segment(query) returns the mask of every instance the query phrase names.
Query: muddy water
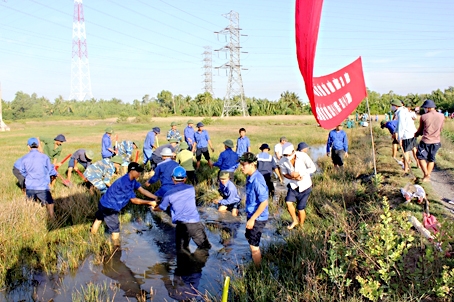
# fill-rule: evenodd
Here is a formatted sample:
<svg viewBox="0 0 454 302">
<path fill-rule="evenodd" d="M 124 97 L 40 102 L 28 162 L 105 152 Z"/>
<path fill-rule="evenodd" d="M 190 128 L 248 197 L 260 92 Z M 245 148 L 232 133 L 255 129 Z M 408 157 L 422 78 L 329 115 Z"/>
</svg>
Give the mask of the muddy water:
<svg viewBox="0 0 454 302">
<path fill-rule="evenodd" d="M 233 217 L 230 213 L 220 213 L 213 207 L 202 207 L 199 211 L 212 247 L 207 253 L 198 249 L 191 240 L 189 253 L 176 256 L 174 240 L 174 228 L 168 215 L 164 214 L 147 213 L 144 217 L 135 217 L 132 222 L 122 225 L 122 246 L 114 253 L 104 265 L 93 266 L 91 257 L 85 260 L 78 271 L 72 274 L 48 276 L 38 272 L 29 272 L 30 281 L 10 292 L 0 292 L 0 301 L 71 301 L 74 293 L 91 282 L 97 284 L 106 284 L 110 297 L 115 297 L 114 301 L 134 301 L 137 294 L 145 295 L 148 301 L 171 301 L 187 299 L 195 296 L 199 293 L 208 293 L 219 300 L 222 293 L 223 277 L 237 271 L 238 266 L 251 261 L 249 246 L 244 236 L 246 216 Z M 283 242 L 286 231 L 280 230 L 276 232 L 275 218 L 279 216 L 277 212 L 268 222 L 262 236 L 261 245 L 279 242 Z M 314 162 L 321 156 L 325 155 L 325 146 L 310 147 L 309 153 Z M 283 194 L 287 190 L 283 186 L 276 184 L 276 192 Z"/>
</svg>

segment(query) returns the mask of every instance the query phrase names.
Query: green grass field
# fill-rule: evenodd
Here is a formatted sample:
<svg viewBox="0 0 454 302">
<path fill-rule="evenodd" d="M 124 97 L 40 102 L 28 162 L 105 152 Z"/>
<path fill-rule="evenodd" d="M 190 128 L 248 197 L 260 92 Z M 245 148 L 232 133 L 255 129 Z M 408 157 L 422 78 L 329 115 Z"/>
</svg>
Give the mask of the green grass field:
<svg viewBox="0 0 454 302">
<path fill-rule="evenodd" d="M 403 207 L 399 191 L 410 179 L 403 177 L 401 169 L 391 157 L 389 133 L 374 123 L 374 133 L 378 176 L 374 178 L 369 128 L 346 129 L 350 143 L 350 156 L 343 171 L 334 170 L 328 157 L 321 158 L 318 163 L 323 172 L 313 177 L 314 187 L 307 210 L 308 215 L 304 228 L 295 230 L 284 245 L 274 245 L 265 249 L 262 270 L 257 270 L 252 266 L 244 267 L 233 273 L 230 301 L 359 301 L 366 300 L 397 301 L 401 299 L 417 300 L 427 297 L 450 301 L 454 284 L 453 262 L 436 250 L 434 246 L 409 229 L 406 217 L 410 213 L 421 219 L 422 207 L 413 203 Z M 113 127 L 119 140 L 138 140 L 142 146 L 146 134 L 154 126 L 161 127 L 160 144 L 165 142 L 165 134 L 173 120 L 181 123 L 179 130 L 183 132 L 187 117 L 155 118 L 149 124 L 117 123 L 115 118 L 106 120 L 27 122 L 10 124 L 11 131 L 0 133 L 0 141 L 3 151 L 0 161 L 1 196 L 0 205 L 0 288 L 25 280 L 21 267 L 31 267 L 48 271 L 64 273 L 77 268 L 81 260 L 93 253 L 95 262 L 100 263 L 111 247 L 105 235 L 90 236 L 89 231 L 97 206 L 97 198 L 78 186 L 69 189 L 58 182 L 52 194 L 56 202 L 57 221 L 47 223 L 45 209 L 24 199 L 11 172 L 14 160 L 27 153 L 26 139 L 33 136 L 53 137 L 62 132 L 66 137 L 62 157 L 80 148 L 92 149 L 95 153 L 94 161 L 100 159 L 101 138 L 106 127 Z M 265 142 L 273 146 L 285 135 L 294 145 L 303 140 L 310 145 L 326 144 L 328 131 L 317 126 L 312 116 L 241 117 L 204 119 L 205 124 L 213 142 L 215 159 L 223 149 L 223 140 L 230 139 L 236 141 L 239 128 L 245 127 L 254 152 L 259 152 L 258 147 Z M 439 157 L 439 167 L 454 171 L 453 144 L 449 135 L 445 135 Z M 448 236 L 453 234 L 448 220 L 444 219 L 444 210 L 433 197 L 431 210 L 443 224 L 443 249 L 447 250 Z M 454 122 L 448 121 L 445 127 L 448 133 L 454 133 Z M 279 223 L 289 220 L 288 214 L 283 214 Z M 433 196 L 431 186 L 424 184 L 425 189 Z M 73 174 L 73 182 L 77 183 L 82 180 Z M 416 177 L 422 173 L 414 169 Z M 412 258 L 416 264 L 408 266 Z M 66 171 L 66 162 L 60 169 Z M 210 178 L 214 172 L 206 172 Z M 286 207 L 282 203 L 274 206 Z M 191 118 L 197 122 L 203 119 Z M 388 203 L 392 209 L 387 211 Z"/>
</svg>

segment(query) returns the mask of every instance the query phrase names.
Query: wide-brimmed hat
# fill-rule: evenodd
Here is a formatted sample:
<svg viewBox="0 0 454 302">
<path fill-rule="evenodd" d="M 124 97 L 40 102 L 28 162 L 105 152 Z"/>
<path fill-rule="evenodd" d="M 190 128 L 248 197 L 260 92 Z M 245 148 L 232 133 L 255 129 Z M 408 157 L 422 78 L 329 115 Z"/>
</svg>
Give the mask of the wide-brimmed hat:
<svg viewBox="0 0 454 302">
<path fill-rule="evenodd" d="M 205 125 L 201 122 L 198 122 L 196 126 L 198 127 L 202 127 Z"/>
<path fill-rule="evenodd" d="M 421 107 L 424 108 L 436 108 L 435 102 L 432 100 L 429 99 L 425 101 Z"/>
<path fill-rule="evenodd" d="M 232 140 L 228 139 L 224 141 L 223 144 L 228 147 L 231 148 L 235 147 L 234 146 L 234 144 Z"/>
<path fill-rule="evenodd" d="M 271 150 L 270 149 L 270 148 L 268 144 L 264 143 L 258 148 L 263 151 L 265 149 Z"/>
<path fill-rule="evenodd" d="M 109 127 L 105 129 L 105 132 L 109 134 L 111 134 L 115 131 L 110 127 Z"/>
<path fill-rule="evenodd" d="M 158 134 L 160 134 L 160 128 L 158 127 L 154 127 L 153 126 L 152 131 Z"/>
<path fill-rule="evenodd" d="M 309 148 L 309 145 L 305 142 L 300 142 L 297 147 L 297 151 L 301 151 L 307 148 Z"/>
<path fill-rule="evenodd" d="M 62 134 L 57 135 L 54 139 L 54 141 L 66 142 L 65 136 Z"/>
<path fill-rule="evenodd" d="M 94 152 L 91 150 L 85 150 L 85 157 L 90 160 L 92 160 L 94 156 Z"/>
<path fill-rule="evenodd" d="M 172 150 L 169 148 L 163 148 L 160 155 L 162 156 L 160 157 L 167 156 L 172 157 L 173 155 Z"/>
<path fill-rule="evenodd" d="M 400 107 L 404 105 L 403 104 L 399 99 L 394 99 L 391 101 L 391 105 L 398 106 Z"/>
</svg>

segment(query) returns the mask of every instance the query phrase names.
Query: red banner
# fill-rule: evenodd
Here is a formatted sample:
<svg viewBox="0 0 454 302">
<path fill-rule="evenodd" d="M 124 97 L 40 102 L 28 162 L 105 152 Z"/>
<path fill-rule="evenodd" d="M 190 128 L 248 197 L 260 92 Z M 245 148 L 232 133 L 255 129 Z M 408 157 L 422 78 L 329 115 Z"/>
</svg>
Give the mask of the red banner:
<svg viewBox="0 0 454 302">
<path fill-rule="evenodd" d="M 306 90 L 312 110 L 317 121 L 323 128 L 328 129 L 332 128 L 340 124 L 350 113 L 354 111 L 359 104 L 367 95 L 362 66 L 361 58 L 359 58 L 352 63 L 336 72 L 322 77 L 313 77 L 313 71 L 316 47 L 323 0 L 296 0 L 296 41 L 297 57 L 300 71 L 304 79 Z"/>
</svg>

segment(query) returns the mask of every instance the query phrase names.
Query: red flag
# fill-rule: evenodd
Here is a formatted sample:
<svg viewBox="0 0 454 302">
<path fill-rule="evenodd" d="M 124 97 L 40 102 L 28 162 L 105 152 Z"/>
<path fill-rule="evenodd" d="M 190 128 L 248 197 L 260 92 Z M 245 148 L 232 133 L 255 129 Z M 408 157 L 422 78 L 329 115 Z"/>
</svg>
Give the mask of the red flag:
<svg viewBox="0 0 454 302">
<path fill-rule="evenodd" d="M 311 107 L 317 121 L 323 128 L 328 129 L 332 128 L 340 124 L 359 104 L 367 95 L 365 83 L 362 68 L 361 58 L 332 74 L 320 77 L 313 77 L 314 60 L 323 0 L 296 0 L 296 39 L 297 57 L 300 71 L 304 79 L 307 94 L 310 101 Z"/>
</svg>

